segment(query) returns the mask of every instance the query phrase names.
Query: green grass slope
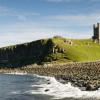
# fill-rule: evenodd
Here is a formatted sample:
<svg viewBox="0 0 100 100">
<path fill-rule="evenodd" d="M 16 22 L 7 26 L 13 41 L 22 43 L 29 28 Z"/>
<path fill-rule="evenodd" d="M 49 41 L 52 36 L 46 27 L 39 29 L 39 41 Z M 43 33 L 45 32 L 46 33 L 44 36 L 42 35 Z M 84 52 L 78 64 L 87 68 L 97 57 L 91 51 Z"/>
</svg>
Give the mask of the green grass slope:
<svg viewBox="0 0 100 100">
<path fill-rule="evenodd" d="M 98 43 L 94 43 L 91 39 L 79 39 L 81 40 L 77 39 L 67 39 L 59 37 L 56 37 L 51 40 L 60 48 L 65 50 L 64 51 L 63 53 L 58 53 L 52 54 L 49 56 L 56 57 L 58 61 L 62 61 L 66 62 L 69 61 L 74 62 L 78 62 L 93 61 L 100 60 L 100 45 Z M 72 43 L 67 43 L 70 42 Z"/>
<path fill-rule="evenodd" d="M 28 43 L 18 45 L 10 46 L 2 48 L 0 48 L 0 66 L 11 66 L 9 67 L 23 66 L 36 63 L 38 64 L 49 63 L 60 63 L 77 62 L 82 62 L 93 61 L 100 60 L 100 45 L 98 43 L 94 43 L 91 39 L 67 39 L 59 36 L 55 36 L 55 37 L 48 39 L 44 39 L 36 41 L 35 41 Z"/>
</svg>

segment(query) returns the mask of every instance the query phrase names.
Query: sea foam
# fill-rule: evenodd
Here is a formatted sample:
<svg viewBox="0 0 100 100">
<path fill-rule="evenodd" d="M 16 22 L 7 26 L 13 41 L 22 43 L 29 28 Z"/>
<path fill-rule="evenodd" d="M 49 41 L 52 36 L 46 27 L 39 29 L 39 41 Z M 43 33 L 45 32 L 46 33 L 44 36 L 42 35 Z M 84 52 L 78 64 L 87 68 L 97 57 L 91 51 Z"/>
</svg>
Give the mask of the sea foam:
<svg viewBox="0 0 100 100">
<path fill-rule="evenodd" d="M 34 94 L 38 94 L 47 95 L 53 97 L 52 99 L 59 99 L 70 98 L 81 99 L 79 98 L 85 99 L 92 100 L 90 99 L 95 100 L 100 100 L 100 89 L 99 89 L 95 91 L 82 91 L 77 87 L 72 86 L 70 82 L 66 84 L 61 83 L 54 78 L 55 77 L 42 76 L 36 75 L 34 75 L 32 76 L 39 80 L 38 83 L 39 84 L 34 84 L 34 82 L 32 86 L 31 84 L 32 89 L 31 90 L 23 91 L 25 92 L 19 91 L 14 91 L 10 93 L 13 94 L 29 94 L 33 95 Z M 34 89 L 34 87 L 37 87 L 37 89 Z"/>
<path fill-rule="evenodd" d="M 17 75 L 27 75 L 27 73 L 19 72 L 11 72 L 9 73 L 4 73 L 6 74 Z"/>
<path fill-rule="evenodd" d="M 100 100 L 100 89 L 95 91 L 82 91 L 77 87 L 72 86 L 71 83 L 65 84 L 58 82 L 54 77 L 40 76 L 37 75 L 37 77 L 47 80 L 47 82 L 45 83 L 40 84 L 36 85 L 32 85 L 32 87 L 40 87 L 36 90 L 26 91 L 29 92 L 32 94 L 41 94 L 46 95 L 53 96 L 53 99 L 57 99 L 70 98 L 84 98 L 82 99 L 88 98 L 86 99 L 90 98 L 99 99 Z"/>
</svg>

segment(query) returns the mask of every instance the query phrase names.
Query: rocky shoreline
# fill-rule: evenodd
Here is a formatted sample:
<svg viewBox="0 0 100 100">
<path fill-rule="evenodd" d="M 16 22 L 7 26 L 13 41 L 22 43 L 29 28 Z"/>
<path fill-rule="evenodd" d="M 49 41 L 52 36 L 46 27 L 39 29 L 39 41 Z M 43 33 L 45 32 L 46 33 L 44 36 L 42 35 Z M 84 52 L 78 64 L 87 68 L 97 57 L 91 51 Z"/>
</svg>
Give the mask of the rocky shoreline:
<svg viewBox="0 0 100 100">
<path fill-rule="evenodd" d="M 68 83 L 69 81 L 74 87 L 78 87 L 83 91 L 94 91 L 99 89 L 100 88 L 100 84 L 96 83 L 92 83 L 92 80 L 90 81 L 83 80 L 72 78 L 67 77 L 69 78 L 66 77 L 58 76 L 55 78 L 60 82 L 64 84 Z M 95 81 L 97 81 L 96 79 Z"/>
<path fill-rule="evenodd" d="M 16 72 L 20 73 L 24 73 L 37 74 L 48 76 L 53 76 L 61 82 L 64 83 L 71 82 L 72 84 L 73 85 L 80 88 L 82 90 L 91 91 L 98 90 L 100 87 L 100 61 L 95 61 L 97 62 L 92 62 L 76 63 L 63 64 L 55 65 L 51 64 L 39 65 L 31 65 L 25 66 L 21 68 L 10 68 L 0 69 L 0 73 L 18 73 Z"/>
</svg>

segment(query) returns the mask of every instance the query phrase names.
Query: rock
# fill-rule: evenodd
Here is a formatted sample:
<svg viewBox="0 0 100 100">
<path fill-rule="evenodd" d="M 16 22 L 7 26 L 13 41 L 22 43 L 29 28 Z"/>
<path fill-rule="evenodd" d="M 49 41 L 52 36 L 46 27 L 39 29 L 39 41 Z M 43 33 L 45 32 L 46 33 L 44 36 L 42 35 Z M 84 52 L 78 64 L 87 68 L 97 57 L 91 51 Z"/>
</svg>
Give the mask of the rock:
<svg viewBox="0 0 100 100">
<path fill-rule="evenodd" d="M 49 90 L 50 89 L 46 89 L 45 92 L 48 92 Z"/>
<path fill-rule="evenodd" d="M 89 91 L 94 91 L 98 89 L 95 85 L 89 84 L 86 85 L 86 90 Z"/>
<path fill-rule="evenodd" d="M 49 81 L 47 84 L 51 84 Z"/>
</svg>

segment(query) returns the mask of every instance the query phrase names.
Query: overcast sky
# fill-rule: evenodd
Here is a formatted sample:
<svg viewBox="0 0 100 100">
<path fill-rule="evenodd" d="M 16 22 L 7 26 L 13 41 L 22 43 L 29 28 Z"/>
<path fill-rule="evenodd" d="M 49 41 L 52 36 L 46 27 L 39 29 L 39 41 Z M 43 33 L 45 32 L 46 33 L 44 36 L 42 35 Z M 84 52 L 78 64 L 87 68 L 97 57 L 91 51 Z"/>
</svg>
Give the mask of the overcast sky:
<svg viewBox="0 0 100 100">
<path fill-rule="evenodd" d="M 51 37 L 55 35 L 59 35 L 64 36 L 68 38 L 90 38 L 92 35 L 93 34 L 92 25 L 98 22 L 100 22 L 100 0 L 0 0 L 0 47 L 9 45 L 22 43 L 31 41 L 43 38 Z"/>
</svg>

